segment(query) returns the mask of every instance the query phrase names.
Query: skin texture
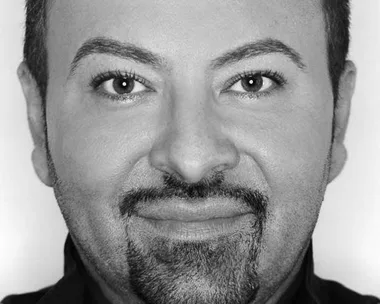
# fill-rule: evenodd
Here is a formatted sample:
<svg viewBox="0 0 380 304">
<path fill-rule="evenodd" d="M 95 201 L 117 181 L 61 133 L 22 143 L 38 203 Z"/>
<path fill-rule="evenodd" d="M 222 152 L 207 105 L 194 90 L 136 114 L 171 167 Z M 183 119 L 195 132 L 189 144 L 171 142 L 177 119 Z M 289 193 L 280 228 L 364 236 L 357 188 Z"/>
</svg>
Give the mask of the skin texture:
<svg viewBox="0 0 380 304">
<path fill-rule="evenodd" d="M 326 187 L 341 171 L 346 159 L 346 151 L 343 143 L 355 84 L 356 70 L 353 62 L 348 62 L 341 78 L 340 95 L 335 110 L 328 72 L 323 16 L 318 2 L 310 0 L 262 1 L 251 0 L 165 1 L 132 0 L 128 1 L 68 0 L 53 2 L 50 14 L 47 44 L 49 55 L 49 82 L 46 109 L 47 139 L 42 118 L 42 100 L 25 64 L 20 65 L 18 73 L 27 102 L 29 123 L 35 146 L 32 158 L 37 175 L 47 185 L 53 187 L 60 207 L 74 241 L 84 262 L 106 296 L 114 303 L 142 303 L 141 298 L 147 303 L 180 303 L 186 295 L 188 303 L 220 303 L 228 290 L 231 303 L 275 303 L 290 284 L 300 266 L 316 223 Z M 163 175 L 167 174 L 188 185 L 213 178 L 215 172 L 221 172 L 226 183 L 252 191 L 258 191 L 268 198 L 261 230 L 253 225 L 245 225 L 240 234 L 216 240 L 197 248 L 194 244 L 174 244 L 167 240 L 154 239 L 131 219 L 120 215 L 119 202 L 131 189 L 153 188 L 163 189 Z M 69 77 L 70 64 L 80 46 L 88 39 L 99 36 L 134 43 L 166 58 L 170 66 L 168 70 L 155 70 L 146 65 L 107 55 L 93 55 L 83 60 L 73 76 Z M 207 70 L 208 63 L 217 56 L 243 44 L 267 38 L 279 39 L 299 52 L 306 66 L 303 72 L 285 55 L 272 54 L 244 60 L 216 71 Z M 132 71 L 149 82 L 154 91 L 141 93 L 135 100 L 117 101 L 100 94 L 88 85 L 93 77 L 109 70 Z M 249 99 L 236 96 L 224 91 L 227 82 L 239 72 L 269 70 L 283 73 L 286 83 L 283 87 L 271 87 L 268 94 Z M 170 274 L 153 257 L 160 252 L 173 257 L 174 272 Z M 189 251 L 180 257 L 190 262 L 199 257 L 198 271 L 192 271 L 198 264 L 186 268 L 179 258 L 176 264 L 174 248 L 181 249 L 177 253 Z M 129 275 L 134 263 L 141 265 L 144 261 L 153 265 Z M 146 283 L 146 289 L 138 296 L 134 282 L 140 278 L 140 288 Z M 142 278 L 153 271 L 157 281 Z M 132 262 L 131 247 L 140 249 Z M 221 259 L 204 258 L 212 251 Z M 244 278 L 251 278 L 252 285 L 244 285 Z M 235 280 L 226 278 L 226 274 L 236 276 Z M 147 294 L 154 288 L 162 292 Z M 175 286 L 170 296 L 168 291 L 169 286 Z M 256 247 L 255 258 L 250 250 Z M 45 148 L 47 141 L 50 153 Z"/>
</svg>

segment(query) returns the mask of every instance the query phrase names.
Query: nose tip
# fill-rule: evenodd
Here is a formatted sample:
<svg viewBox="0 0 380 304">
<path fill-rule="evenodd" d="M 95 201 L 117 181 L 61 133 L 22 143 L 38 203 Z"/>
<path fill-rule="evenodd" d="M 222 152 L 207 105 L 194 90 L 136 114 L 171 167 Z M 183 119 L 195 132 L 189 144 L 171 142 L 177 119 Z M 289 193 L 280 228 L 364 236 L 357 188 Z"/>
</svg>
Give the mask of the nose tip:
<svg viewBox="0 0 380 304">
<path fill-rule="evenodd" d="M 227 140 L 220 140 L 207 136 L 203 138 L 192 139 L 188 137 L 166 139 L 162 141 L 151 150 L 150 157 L 150 161 L 152 166 L 161 171 L 177 175 L 183 180 L 189 183 L 196 183 L 206 176 L 216 171 L 222 171 L 230 169 L 238 165 L 239 159 L 239 155 L 234 145 Z"/>
</svg>

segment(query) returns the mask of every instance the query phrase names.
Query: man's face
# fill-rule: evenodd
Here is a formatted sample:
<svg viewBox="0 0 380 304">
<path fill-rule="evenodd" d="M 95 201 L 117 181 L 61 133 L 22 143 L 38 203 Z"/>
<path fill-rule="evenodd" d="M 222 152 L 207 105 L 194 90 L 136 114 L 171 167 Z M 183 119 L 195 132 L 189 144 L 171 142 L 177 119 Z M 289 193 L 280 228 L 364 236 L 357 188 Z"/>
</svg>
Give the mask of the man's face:
<svg viewBox="0 0 380 304">
<path fill-rule="evenodd" d="M 130 291 L 148 303 L 219 303 L 247 303 L 255 298 L 258 303 L 264 301 L 280 287 L 299 262 L 307 247 L 314 228 L 327 183 L 333 114 L 333 99 L 328 69 L 323 15 L 318 1 L 210 0 L 206 1 L 92 0 L 54 1 L 50 14 L 47 44 L 49 56 L 49 85 L 47 99 L 47 119 L 48 143 L 56 181 L 55 190 L 59 204 L 75 243 L 87 265 L 113 293 L 125 298 Z M 125 57 L 132 52 L 122 51 L 116 42 L 141 47 L 161 57 L 155 66 Z M 251 43 L 255 44 L 236 60 L 215 60 L 228 52 Z M 87 52 L 74 66 L 70 66 L 80 47 L 87 41 L 100 37 L 96 49 L 88 43 Z"/>
</svg>

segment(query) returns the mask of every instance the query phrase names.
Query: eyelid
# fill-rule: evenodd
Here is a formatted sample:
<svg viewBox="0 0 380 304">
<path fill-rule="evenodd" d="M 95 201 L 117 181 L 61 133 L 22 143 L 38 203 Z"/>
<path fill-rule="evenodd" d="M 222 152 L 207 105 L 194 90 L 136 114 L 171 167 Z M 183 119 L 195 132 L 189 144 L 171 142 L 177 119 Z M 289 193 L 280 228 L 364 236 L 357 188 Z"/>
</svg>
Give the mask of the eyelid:
<svg viewBox="0 0 380 304">
<path fill-rule="evenodd" d="M 109 80 L 119 78 L 129 78 L 141 83 L 142 84 L 147 87 L 150 91 L 154 91 L 152 83 L 137 74 L 132 70 L 128 72 L 123 71 L 119 70 L 116 70 L 112 71 L 107 71 L 94 76 L 91 79 L 90 84 L 89 84 L 91 88 L 95 89 L 99 88 L 100 85 Z"/>
<path fill-rule="evenodd" d="M 128 72 L 119 70 L 110 70 L 96 75 L 91 78 L 89 86 L 95 93 L 105 98 L 121 102 L 125 101 L 132 102 L 136 101 L 141 98 L 147 93 L 156 92 L 151 82 L 142 77 L 138 75 L 132 70 Z M 146 90 L 138 92 L 119 95 L 120 94 L 113 94 L 105 91 L 101 89 L 101 86 L 108 81 L 118 78 L 127 78 L 132 79 L 137 82 L 145 86 Z"/>
<path fill-rule="evenodd" d="M 283 85 L 287 84 L 286 80 L 283 74 L 282 73 L 270 70 L 259 70 L 257 71 L 246 71 L 239 73 L 238 74 L 227 81 L 224 87 L 225 87 L 222 91 L 222 93 L 226 92 L 232 86 L 239 81 L 246 77 L 258 75 L 268 78 L 273 81 L 276 85 L 281 86 L 285 86 Z M 249 93 L 248 91 L 247 94 Z"/>
</svg>

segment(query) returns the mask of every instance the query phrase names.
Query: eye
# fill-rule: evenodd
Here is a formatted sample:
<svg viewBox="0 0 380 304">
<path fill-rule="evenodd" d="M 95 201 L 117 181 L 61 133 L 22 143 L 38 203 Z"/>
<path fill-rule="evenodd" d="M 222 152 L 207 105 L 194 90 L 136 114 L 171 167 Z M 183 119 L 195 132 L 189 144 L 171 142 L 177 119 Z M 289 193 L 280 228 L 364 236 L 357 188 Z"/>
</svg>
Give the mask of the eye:
<svg viewBox="0 0 380 304">
<path fill-rule="evenodd" d="M 264 94 L 270 94 L 274 90 L 287 84 L 283 75 L 277 72 L 269 71 L 251 72 L 247 72 L 241 73 L 231 79 L 227 84 L 227 88 L 224 92 L 230 92 L 240 97 L 244 97 L 255 98 Z"/>
<path fill-rule="evenodd" d="M 264 91 L 266 91 L 272 87 L 274 85 L 275 85 L 274 81 L 260 74 L 253 74 L 255 75 L 250 75 L 244 76 L 229 88 L 231 90 L 239 92 L 256 93 Z"/>
<path fill-rule="evenodd" d="M 121 95 L 137 93 L 145 90 L 147 88 L 143 84 L 139 82 L 135 79 L 131 77 L 125 76 L 121 77 L 116 77 L 102 83 L 100 86 L 104 91 L 112 95 Z"/>
<path fill-rule="evenodd" d="M 133 73 L 123 73 L 119 71 L 114 72 L 107 72 L 97 76 L 91 81 L 91 87 L 100 94 L 112 99 L 130 99 L 135 98 L 139 95 L 145 92 L 152 90 L 147 83 L 147 81 Z"/>
</svg>

